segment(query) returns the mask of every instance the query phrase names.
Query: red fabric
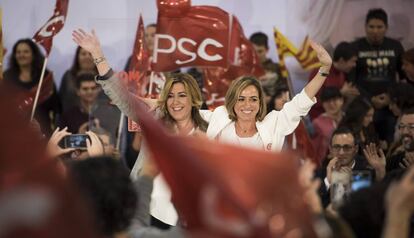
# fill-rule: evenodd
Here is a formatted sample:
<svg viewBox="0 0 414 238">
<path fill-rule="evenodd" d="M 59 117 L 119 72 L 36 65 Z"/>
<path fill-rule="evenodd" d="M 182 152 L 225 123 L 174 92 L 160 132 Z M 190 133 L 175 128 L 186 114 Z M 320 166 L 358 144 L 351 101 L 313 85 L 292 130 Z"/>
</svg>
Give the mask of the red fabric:
<svg viewBox="0 0 414 238">
<path fill-rule="evenodd" d="M 332 66 L 330 70 L 329 75 L 326 79 L 323 85 L 316 95 L 317 101 L 317 102 L 311 109 L 309 113 L 311 120 L 313 120 L 323 113 L 324 111 L 322 104 L 320 100 L 320 94 L 323 89 L 327 87 L 335 87 L 339 89 L 341 89 L 344 84 L 346 80 L 346 74 L 338 70 L 333 66 Z M 318 73 L 318 69 L 315 69 L 315 70 L 311 72 L 309 77 L 309 81 L 311 81 L 314 76 Z"/>
<path fill-rule="evenodd" d="M 320 161 L 318 157 L 315 149 L 307 131 L 305 125 L 303 121 L 300 121 L 299 125 L 298 126 L 293 133 L 287 136 L 286 138 L 288 145 L 289 149 L 291 149 L 299 154 L 300 157 L 304 159 L 309 159 L 317 165 L 320 166 Z M 293 148 L 293 136 L 297 137 L 296 138 L 296 148 Z"/>
<path fill-rule="evenodd" d="M 17 89 L 17 94 L 16 98 L 17 98 L 19 102 L 18 107 L 23 111 L 28 112 L 32 109 L 37 90 L 39 85 L 36 85 L 29 90 L 25 90 Z M 45 77 L 41 88 L 39 94 L 37 105 L 39 105 L 46 101 L 53 94 L 54 90 L 54 84 L 53 75 L 52 73 L 48 73 Z"/>
<path fill-rule="evenodd" d="M 331 118 L 325 115 L 326 114 L 320 114 L 314 121 L 313 119 L 313 123 L 315 131 L 315 135 L 313 139 L 314 148 L 316 148 L 316 152 L 318 160 L 321 164 L 326 157 L 329 149 L 329 147 L 331 136 L 334 130 L 336 129 L 337 125 L 335 121 Z"/>
<path fill-rule="evenodd" d="M 34 41 L 40 44 L 44 47 L 47 57 L 50 53 L 53 42 L 53 37 L 63 28 L 66 18 L 68 7 L 69 0 L 56 0 L 55 10 L 53 15 L 36 33 L 33 37 Z"/>
<path fill-rule="evenodd" d="M 168 8 L 163 10 L 159 9 L 157 24 L 157 34 L 154 41 L 153 64 L 153 70 L 159 72 L 173 71 L 181 67 L 196 66 L 219 66 L 226 67 L 228 63 L 229 27 L 229 14 L 219 8 L 210 6 L 188 6 L 189 1 L 157 1 L 159 2 L 175 2 L 178 4 L 168 4 L 160 5 Z M 170 49 L 171 52 L 159 52 L 164 49 Z M 209 43 L 210 43 L 203 47 L 203 43 Z M 181 3 L 186 6 L 181 8 Z"/>
<path fill-rule="evenodd" d="M 180 215 L 188 226 L 190 232 L 194 232 L 192 237 L 283 237 L 295 229 L 299 230 L 304 237 L 315 237 L 311 224 L 311 217 L 303 199 L 303 192 L 298 182 L 298 171 L 297 162 L 287 154 L 277 154 L 223 144 L 200 137 L 176 137 L 166 134 L 159 123 L 145 112 L 143 105 L 135 109 L 140 116 L 140 123 L 153 158 L 158 165 L 171 189 L 174 203 Z M 245 229 L 235 229 L 241 227 Z"/>
<path fill-rule="evenodd" d="M 224 97 L 231 82 L 241 76 L 248 75 L 259 77 L 265 74 L 255 50 L 254 49 L 252 44 L 244 35 L 243 30 L 237 18 L 233 15 L 232 25 L 231 44 L 230 42 L 229 56 L 231 60 L 231 63 L 228 68 L 217 67 L 212 69 L 212 67 L 204 69 L 203 73 L 204 77 L 204 92 L 206 95 L 206 103 L 210 109 L 213 109 L 224 104 Z"/>
<path fill-rule="evenodd" d="M 41 238 L 49 238 L 60 237 L 64 238 L 83 237 L 98 237 L 94 231 L 93 219 L 84 202 L 64 176 L 54 160 L 45 155 L 45 143 L 38 132 L 34 131 L 27 118 L 22 117 L 17 105 L 18 99 L 14 97 L 14 93 L 2 87 L 0 91 L 0 110 L 2 114 L 0 121 L 2 128 L 0 135 L 0 178 L 1 210 L 6 219 L 1 220 L 1 237 L 8 238 L 22 237 Z"/>
</svg>

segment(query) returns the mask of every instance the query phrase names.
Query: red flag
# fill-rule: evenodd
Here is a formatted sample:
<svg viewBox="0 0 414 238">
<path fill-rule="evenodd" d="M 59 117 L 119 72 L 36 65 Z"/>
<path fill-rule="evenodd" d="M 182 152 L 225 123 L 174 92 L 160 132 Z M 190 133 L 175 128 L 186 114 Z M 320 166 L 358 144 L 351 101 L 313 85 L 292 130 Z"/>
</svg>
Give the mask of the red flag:
<svg viewBox="0 0 414 238">
<path fill-rule="evenodd" d="M 152 64 L 153 62 L 153 70 L 158 72 L 173 71 L 180 67 L 193 66 L 203 66 L 207 67 L 216 66 L 227 67 L 228 63 L 229 27 L 229 14 L 219 8 L 210 6 L 190 6 L 190 1 L 170 0 L 157 0 L 158 9 L 157 32 L 155 37 Z"/>
<path fill-rule="evenodd" d="M 46 52 L 47 57 L 50 53 L 53 41 L 53 37 L 63 28 L 67 15 L 68 5 L 69 0 L 56 0 L 55 10 L 53 15 L 36 33 L 33 37 L 34 41 L 42 45 Z"/>
<path fill-rule="evenodd" d="M 171 188 L 173 201 L 180 215 L 188 225 L 189 232 L 194 232 L 194 237 L 288 237 L 294 233 L 301 237 L 315 237 L 311 224 L 311 216 L 304 202 L 303 193 L 298 181 L 298 168 L 295 160 L 286 155 L 267 152 L 228 145 L 198 137 L 176 137 L 167 135 L 158 122 L 146 113 L 144 106 L 137 105 L 136 113 L 140 115 L 140 122 L 153 157 Z"/>
<path fill-rule="evenodd" d="M 29 112 L 32 108 L 34 101 L 35 96 L 39 85 L 37 85 L 33 87 L 29 90 L 23 90 L 19 88 L 14 87 L 14 85 L 8 85 L 11 86 L 10 90 L 14 91 L 15 93 L 14 99 L 19 109 L 23 112 Z M 41 104 L 49 98 L 53 93 L 55 89 L 54 84 L 53 75 L 50 71 L 46 76 L 44 80 L 43 85 L 40 91 L 38 100 L 38 104 Z"/>
<path fill-rule="evenodd" d="M 265 74 L 257 55 L 251 43 L 244 35 L 243 30 L 237 18 L 234 16 L 231 24 L 232 28 L 231 41 L 229 51 L 229 56 L 231 60 L 231 65 L 227 68 L 206 68 L 204 71 L 204 91 L 206 94 L 206 104 L 212 109 L 223 104 L 225 95 L 230 84 L 233 80 L 243 75 L 259 77 Z"/>
<path fill-rule="evenodd" d="M 5 87 L 0 87 L 0 111 L 2 115 L 0 119 L 0 124 L 4 125 L 0 134 L 0 192 L 1 200 L 0 205 L 1 215 L 8 219 L 0 219 L 1 237 L 5 238 L 20 237 L 45 238 L 60 237 L 64 238 L 81 237 L 98 237 L 94 230 L 94 223 L 84 202 L 56 165 L 57 160 L 49 158 L 45 155 L 45 141 L 38 132 L 34 131 L 26 117 L 22 116 L 16 103 L 14 92 Z"/>
<path fill-rule="evenodd" d="M 298 126 L 293 133 L 287 136 L 286 139 L 290 150 L 291 149 L 299 153 L 300 157 L 304 159 L 309 159 L 315 164 L 319 166 L 321 165 L 321 161 L 318 157 L 307 130 L 304 122 L 301 120 Z M 295 142 L 293 142 L 293 137 L 295 137 Z"/>
<path fill-rule="evenodd" d="M 137 29 L 133 52 L 130 64 L 129 65 L 129 78 L 128 76 L 129 81 L 128 88 L 138 95 L 141 96 L 146 96 L 142 94 L 143 81 L 146 81 L 147 74 L 150 70 L 149 53 L 145 41 L 145 32 L 143 20 L 141 15 L 140 15 Z M 133 71 L 133 77 L 130 76 Z"/>
</svg>

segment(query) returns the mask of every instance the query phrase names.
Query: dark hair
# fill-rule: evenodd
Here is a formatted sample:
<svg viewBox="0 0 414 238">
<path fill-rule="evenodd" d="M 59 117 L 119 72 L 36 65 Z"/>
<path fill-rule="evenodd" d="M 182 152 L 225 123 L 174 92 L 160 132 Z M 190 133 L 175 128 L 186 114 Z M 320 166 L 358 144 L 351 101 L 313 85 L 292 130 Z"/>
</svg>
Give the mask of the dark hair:
<svg viewBox="0 0 414 238">
<path fill-rule="evenodd" d="M 70 71 L 73 77 L 77 77 L 78 74 L 80 70 L 79 55 L 82 48 L 79 45 L 76 49 L 75 56 L 73 60 L 72 67 L 71 65 Z M 97 75 L 98 72 L 96 67 L 94 67 Z"/>
<path fill-rule="evenodd" d="M 326 87 L 322 89 L 320 96 L 320 98 L 321 102 L 325 102 L 333 99 L 342 98 L 342 95 L 340 91 L 337 87 L 329 86 L 331 87 Z"/>
<path fill-rule="evenodd" d="M 409 115 L 414 114 L 414 107 L 409 107 L 411 108 L 405 108 L 407 109 L 403 110 L 401 115 Z"/>
<path fill-rule="evenodd" d="M 408 50 L 403 53 L 402 58 L 404 60 L 408 61 L 409 63 L 414 65 L 414 48 L 412 48 Z"/>
<path fill-rule="evenodd" d="M 97 226 L 104 235 L 111 236 L 118 232 L 124 231 L 128 228 L 135 213 L 137 202 L 137 194 L 129 175 L 129 171 L 120 162 L 109 157 L 102 157 L 98 158 L 93 158 L 69 163 L 70 175 L 74 182 L 79 188 L 82 195 L 84 196 L 95 215 Z"/>
<path fill-rule="evenodd" d="M 32 52 L 32 55 L 33 59 L 31 65 L 31 75 L 32 81 L 37 83 L 40 77 L 41 72 L 44 60 L 44 57 L 36 43 L 33 42 L 32 39 L 26 38 L 25 39 L 21 39 L 16 42 L 13 47 L 9 62 L 9 68 L 6 70 L 13 76 L 11 77 L 17 78 L 19 75 L 21 71 L 20 67 L 18 64 L 16 57 L 17 48 L 19 44 L 25 44 L 29 46 Z"/>
<path fill-rule="evenodd" d="M 387 27 L 388 25 L 388 20 L 387 13 L 381 8 L 377 8 L 373 9 L 370 9 L 367 14 L 365 24 L 369 24 L 367 23 L 372 19 L 378 19 L 382 21 Z"/>
<path fill-rule="evenodd" d="M 287 83 L 281 81 L 277 81 L 275 85 L 274 92 L 274 93 L 269 102 L 267 106 L 267 112 L 272 112 L 270 111 L 275 110 L 274 103 L 275 99 L 276 99 L 281 96 L 282 96 L 283 93 L 288 92 L 289 92 L 289 88 L 287 84 Z"/>
<path fill-rule="evenodd" d="M 268 38 L 266 34 L 262 32 L 256 32 L 252 34 L 249 39 L 252 43 L 259 46 L 263 46 L 267 49 L 269 48 L 268 45 Z"/>
<path fill-rule="evenodd" d="M 354 133 L 350 128 L 343 126 L 341 127 L 339 127 L 333 131 L 332 136 L 331 134 L 330 144 L 332 144 L 332 139 L 333 141 L 334 136 L 344 134 L 351 134 L 353 136 L 354 140 L 354 144 L 357 144 L 356 137 Z"/>
<path fill-rule="evenodd" d="M 82 83 L 82 82 L 86 82 L 91 81 L 95 82 L 95 75 L 90 73 L 83 73 L 79 75 L 76 78 L 76 83 L 75 85 L 77 89 L 80 89 L 80 87 Z"/>
<path fill-rule="evenodd" d="M 352 130 L 358 144 L 362 144 L 361 137 L 359 136 L 361 131 L 365 134 L 365 143 L 373 142 L 374 143 L 378 143 L 378 137 L 375 131 L 375 129 L 372 123 L 367 127 L 363 128 L 363 122 L 364 118 L 368 112 L 373 107 L 369 100 L 362 96 L 359 96 L 353 100 L 348 106 L 343 117 L 338 126 L 338 127 L 342 127 L 342 126 L 350 128 Z"/>
<path fill-rule="evenodd" d="M 399 109 L 403 111 L 408 108 L 413 107 L 414 107 L 414 86 L 410 84 L 406 83 L 398 83 L 393 87 L 389 87 L 388 93 L 390 96 L 391 101 L 396 104 Z"/>
<path fill-rule="evenodd" d="M 339 124 L 342 125 L 347 125 L 354 133 L 358 133 L 362 128 L 362 123 L 365 116 L 369 110 L 373 107 L 369 100 L 361 96 L 359 96 L 352 101 L 347 108 L 344 116 Z"/>
<path fill-rule="evenodd" d="M 362 189 L 351 194 L 345 202 L 343 206 L 339 208 L 339 214 L 350 226 L 354 232 L 356 237 L 372 238 L 381 237 L 381 233 L 383 230 L 386 211 L 384 206 L 386 193 L 389 187 L 392 182 L 401 180 L 406 170 L 396 170 L 387 173 L 385 178 L 380 182 L 368 188 Z M 413 223 L 411 223 L 410 228 L 413 229 Z M 393 195 L 398 197 L 398 194 Z"/>
<path fill-rule="evenodd" d="M 339 61 L 341 58 L 346 61 L 350 60 L 352 57 L 357 56 L 357 52 L 355 48 L 351 43 L 345 42 L 340 42 L 336 47 L 333 54 L 333 61 Z"/>
</svg>

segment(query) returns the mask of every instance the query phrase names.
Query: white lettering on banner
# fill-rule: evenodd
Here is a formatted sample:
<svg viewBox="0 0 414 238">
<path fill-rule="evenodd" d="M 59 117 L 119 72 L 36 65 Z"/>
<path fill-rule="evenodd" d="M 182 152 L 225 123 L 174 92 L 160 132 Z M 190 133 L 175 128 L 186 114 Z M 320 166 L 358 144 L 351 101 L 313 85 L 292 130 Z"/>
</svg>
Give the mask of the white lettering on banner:
<svg viewBox="0 0 414 238">
<path fill-rule="evenodd" d="M 222 48 L 223 46 L 222 44 L 215 40 L 210 38 L 208 38 L 204 40 L 200 45 L 197 52 L 200 57 L 207 61 L 217 61 L 222 59 L 223 57 L 217 54 L 211 56 L 206 53 L 206 48 L 208 45 L 212 45 L 216 47 L 217 48 Z"/>
<path fill-rule="evenodd" d="M 175 51 L 176 47 L 176 43 L 175 39 L 171 36 L 166 34 L 156 34 L 155 36 L 154 43 L 153 62 L 157 64 L 157 60 L 158 52 L 161 53 L 171 53 Z M 160 38 L 168 40 L 171 42 L 171 47 L 168 49 L 159 49 L 158 47 L 158 43 Z"/>
<path fill-rule="evenodd" d="M 187 38 L 182 38 L 178 40 L 178 48 L 182 53 L 191 57 L 190 59 L 184 61 L 178 60 L 176 60 L 176 64 L 178 64 L 178 65 L 187 63 L 191 62 L 195 60 L 197 56 L 196 53 L 192 52 L 191 52 L 187 50 L 183 47 L 183 43 L 187 42 L 195 46 L 196 46 L 196 42 L 191 39 Z"/>
<path fill-rule="evenodd" d="M 195 60 L 198 56 L 204 60 L 209 61 L 218 61 L 224 58 L 219 54 L 211 55 L 207 54 L 206 49 L 210 45 L 217 48 L 223 48 L 224 46 L 219 42 L 211 38 L 207 38 L 203 40 L 197 48 L 197 53 L 188 50 L 188 49 L 184 48 L 184 43 L 189 43 L 194 46 L 197 46 L 197 42 L 189 38 L 184 37 L 177 40 L 170 35 L 166 34 L 155 34 L 154 44 L 153 59 L 153 63 L 157 63 L 158 59 L 158 54 L 169 54 L 174 52 L 178 47 L 178 51 L 190 57 L 189 59 L 185 60 L 177 60 L 174 62 L 178 65 L 189 63 Z M 162 39 L 167 40 L 171 42 L 171 46 L 168 48 L 162 49 L 164 48 L 159 48 L 159 40 Z"/>
<path fill-rule="evenodd" d="M 51 19 L 51 20 L 47 22 L 45 26 L 43 27 L 39 33 L 39 35 L 43 36 L 44 37 L 49 37 L 53 35 L 54 28 L 52 31 L 48 31 L 48 27 L 53 24 L 60 22 L 61 20 L 62 24 L 64 24 L 65 18 L 64 16 L 58 16 Z"/>
</svg>

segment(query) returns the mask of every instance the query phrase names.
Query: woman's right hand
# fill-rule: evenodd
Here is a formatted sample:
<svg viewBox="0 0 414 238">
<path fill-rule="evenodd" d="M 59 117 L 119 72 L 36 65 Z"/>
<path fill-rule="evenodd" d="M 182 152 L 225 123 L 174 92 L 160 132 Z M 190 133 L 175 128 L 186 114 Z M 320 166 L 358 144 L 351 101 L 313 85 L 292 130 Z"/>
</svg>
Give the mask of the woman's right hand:
<svg viewBox="0 0 414 238">
<path fill-rule="evenodd" d="M 96 35 L 94 30 L 92 30 L 90 34 L 82 29 L 77 29 L 79 30 L 74 30 L 72 33 L 73 41 L 85 50 L 91 53 L 94 57 L 94 58 L 102 56 L 100 43 L 98 38 Z"/>
</svg>

